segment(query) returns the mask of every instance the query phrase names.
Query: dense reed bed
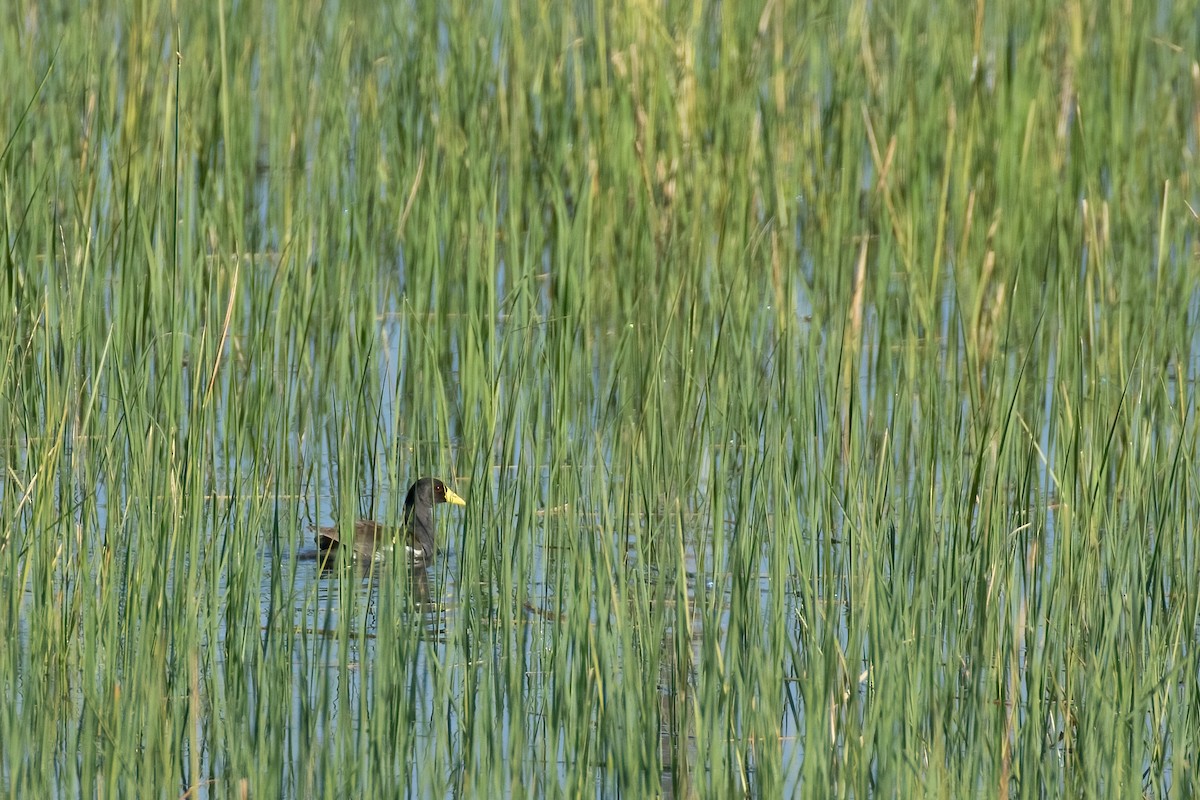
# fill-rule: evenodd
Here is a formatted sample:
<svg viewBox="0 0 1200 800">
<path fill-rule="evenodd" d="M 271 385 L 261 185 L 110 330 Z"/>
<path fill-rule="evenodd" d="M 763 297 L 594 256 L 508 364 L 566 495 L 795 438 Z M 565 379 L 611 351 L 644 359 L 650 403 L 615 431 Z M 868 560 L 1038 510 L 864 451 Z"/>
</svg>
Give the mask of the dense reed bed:
<svg viewBox="0 0 1200 800">
<path fill-rule="evenodd" d="M 1196 231 L 1200 28 L 1187 4 L 979 3 L 297 3 L 219 1 L 201 4 L 18 2 L 0 14 L 0 304 L 0 625 L 0 791 L 18 797 L 760 796 L 896 797 L 1193 796 L 1200 745 L 1197 377 L 1200 318 Z M 395 524 L 410 480 L 443 476 L 468 506 L 437 511 L 444 553 L 426 576 L 393 566 L 315 568 L 311 529 L 365 515 Z"/>
</svg>

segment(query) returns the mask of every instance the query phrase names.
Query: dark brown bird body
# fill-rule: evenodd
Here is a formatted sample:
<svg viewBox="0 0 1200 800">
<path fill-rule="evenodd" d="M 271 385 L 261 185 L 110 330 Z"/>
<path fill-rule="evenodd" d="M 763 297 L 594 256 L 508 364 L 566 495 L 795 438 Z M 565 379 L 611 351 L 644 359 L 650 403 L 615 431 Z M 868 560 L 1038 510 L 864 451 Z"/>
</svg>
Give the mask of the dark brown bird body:
<svg viewBox="0 0 1200 800">
<path fill-rule="evenodd" d="M 465 500 L 451 490 L 439 479 L 422 478 L 411 486 L 406 497 L 403 520 L 401 528 L 388 528 L 373 520 L 361 519 L 354 522 L 352 547 L 356 558 L 382 560 L 402 547 L 407 561 L 414 566 L 421 567 L 428 565 L 433 559 L 437 549 L 432 514 L 434 505 L 447 502 L 456 505 L 465 505 Z M 318 528 L 316 542 L 323 558 L 332 555 L 343 542 L 337 526 Z"/>
</svg>

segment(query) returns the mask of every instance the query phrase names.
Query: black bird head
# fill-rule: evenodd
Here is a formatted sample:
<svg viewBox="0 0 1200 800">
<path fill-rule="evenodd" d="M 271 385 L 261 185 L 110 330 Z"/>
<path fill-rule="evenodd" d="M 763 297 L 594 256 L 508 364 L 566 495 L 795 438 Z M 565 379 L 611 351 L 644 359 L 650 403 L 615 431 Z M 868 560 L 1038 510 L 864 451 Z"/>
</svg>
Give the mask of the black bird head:
<svg viewBox="0 0 1200 800">
<path fill-rule="evenodd" d="M 406 543 L 413 562 L 424 562 L 430 559 L 436 551 L 435 531 L 432 518 L 433 506 L 439 503 L 450 503 L 456 505 L 465 506 L 465 500 L 450 489 L 439 479 L 427 477 L 419 480 L 411 486 L 405 500 L 404 523 L 410 534 L 410 540 Z"/>
</svg>

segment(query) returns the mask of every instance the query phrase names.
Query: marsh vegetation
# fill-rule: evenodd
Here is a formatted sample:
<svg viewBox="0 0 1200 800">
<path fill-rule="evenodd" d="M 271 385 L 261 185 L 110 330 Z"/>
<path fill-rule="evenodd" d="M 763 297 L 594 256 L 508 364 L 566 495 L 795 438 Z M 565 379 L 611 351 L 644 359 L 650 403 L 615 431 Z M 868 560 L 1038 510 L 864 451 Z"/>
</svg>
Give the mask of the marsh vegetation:
<svg viewBox="0 0 1200 800">
<path fill-rule="evenodd" d="M 1190 796 L 1196 783 L 1200 492 L 1195 401 L 1200 321 L 1196 234 L 1200 27 L 1188 4 L 990 3 L 532 3 L 18 2 L 0 14 L 0 442 L 0 792 L 15 797 L 873 796 Z M 437 515 L 439 554 L 418 585 L 406 570 L 315 565 L 313 530 L 358 517 L 398 525 L 406 487 L 420 475 L 440 475 L 468 504 Z"/>
</svg>

